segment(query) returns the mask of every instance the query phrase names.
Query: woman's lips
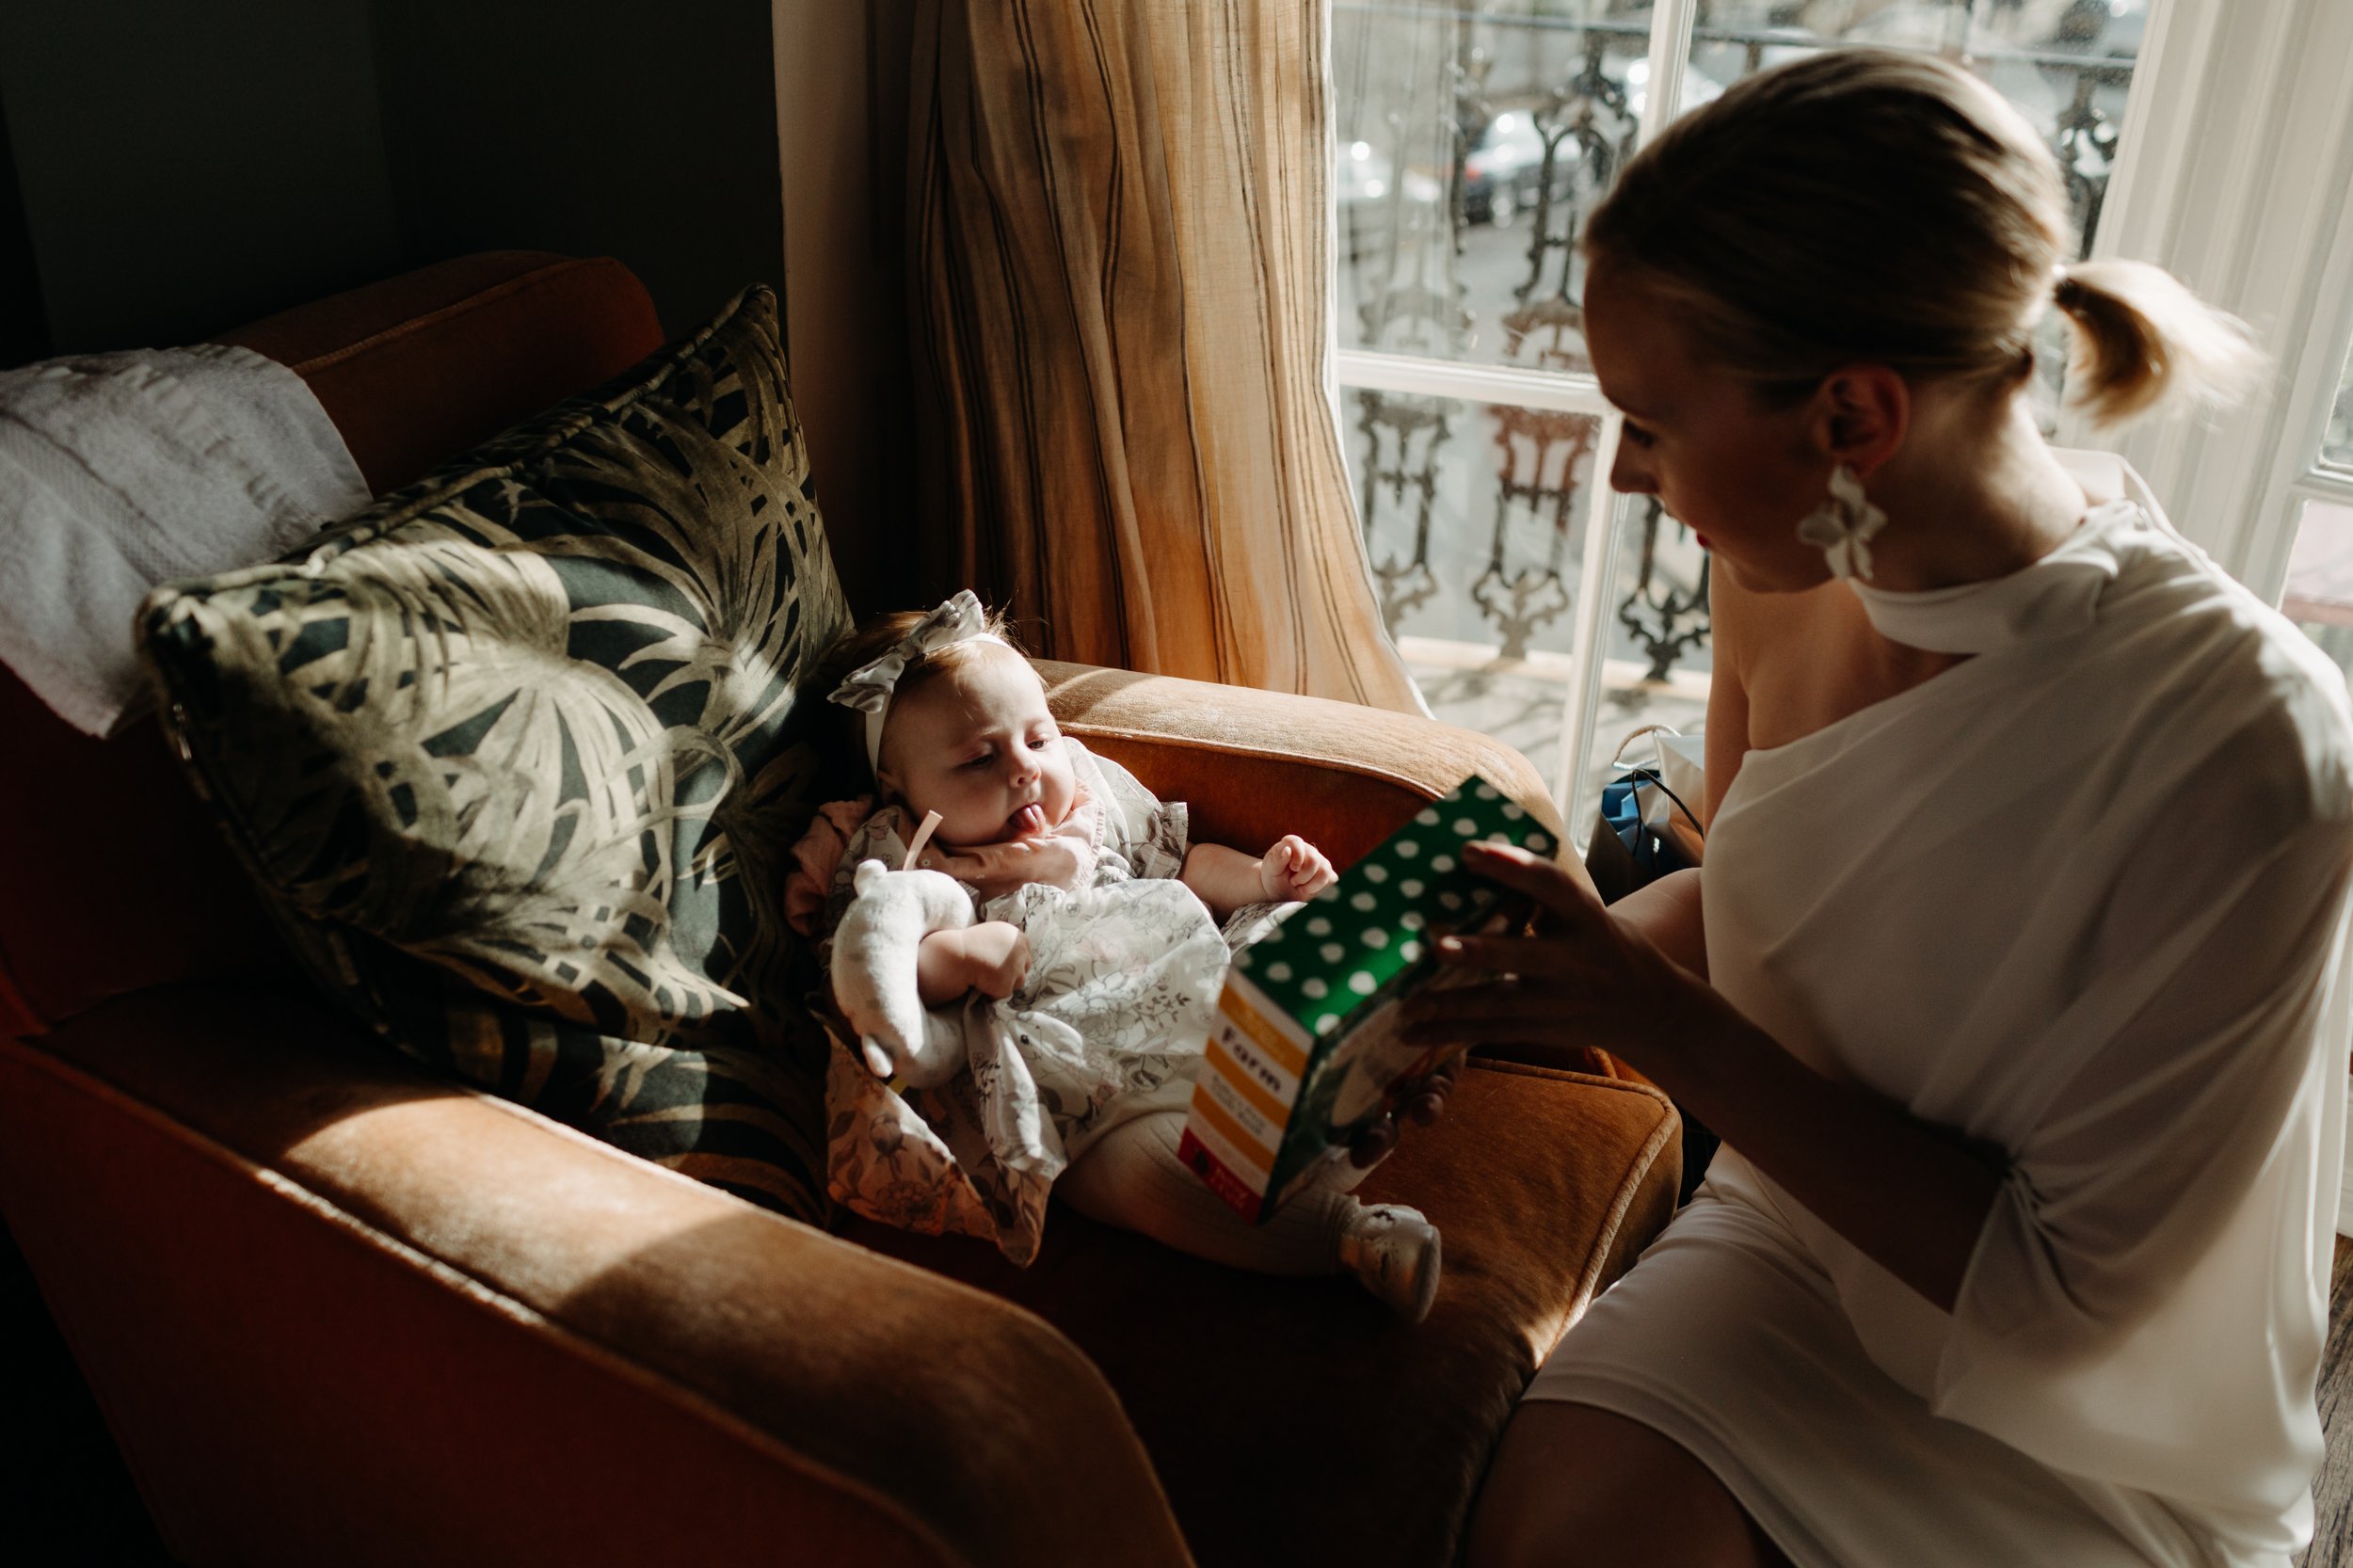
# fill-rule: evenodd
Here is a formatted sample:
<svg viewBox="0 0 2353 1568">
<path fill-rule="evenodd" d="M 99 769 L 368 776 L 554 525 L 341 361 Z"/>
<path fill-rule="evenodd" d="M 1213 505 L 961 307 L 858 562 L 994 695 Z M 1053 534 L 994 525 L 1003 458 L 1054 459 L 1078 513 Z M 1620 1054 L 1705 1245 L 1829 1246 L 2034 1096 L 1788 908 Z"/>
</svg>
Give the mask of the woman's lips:
<svg viewBox="0 0 2353 1568">
<path fill-rule="evenodd" d="M 1010 838 L 1022 838 L 1043 832 L 1047 826 L 1041 805 L 1032 803 L 1020 808 L 1006 820 Z"/>
</svg>

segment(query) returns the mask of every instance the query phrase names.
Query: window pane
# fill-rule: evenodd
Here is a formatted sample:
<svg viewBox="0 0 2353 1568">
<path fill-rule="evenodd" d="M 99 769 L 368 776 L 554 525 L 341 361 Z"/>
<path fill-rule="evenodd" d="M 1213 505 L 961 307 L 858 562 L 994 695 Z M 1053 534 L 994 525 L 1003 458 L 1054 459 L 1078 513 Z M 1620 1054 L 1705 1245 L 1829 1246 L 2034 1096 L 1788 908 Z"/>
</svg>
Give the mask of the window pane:
<svg viewBox="0 0 2353 1568">
<path fill-rule="evenodd" d="M 1583 220 L 1632 152 L 1646 93 L 1651 5 L 1602 0 L 1335 0 L 1333 10 L 1340 346 L 1473 361 L 1582 370 L 1581 267 L 1573 248 Z M 1708 102 L 1742 74 L 1826 48 L 1864 43 L 1928 50 L 1967 62 L 2016 105 L 2051 146 L 2067 180 L 2078 253 L 2088 249 L 2106 192 L 2149 0 L 1898 0 L 1872 6 L 1790 6 L 1784 0 L 1716 0 L 1700 8 L 1680 106 Z"/>
<path fill-rule="evenodd" d="M 2349 358 L 2335 396 L 2323 441 L 2320 461 L 2324 466 L 2353 471 L 2353 358 Z"/>
<path fill-rule="evenodd" d="M 1612 756 L 1630 730 L 1661 724 L 1685 736 L 1699 733 L 1705 721 L 1713 656 L 1708 598 L 1711 559 L 1689 528 L 1666 514 L 1653 497 L 1625 497 L 1618 509 L 1616 559 L 1603 684 L 1595 715 L 1593 754 L 1576 789 L 1573 821 L 1587 822 L 1597 809 L 1601 785 L 1610 776 Z"/>
<path fill-rule="evenodd" d="M 1933 52 L 1966 64 L 2017 107 L 2051 147 L 2068 184 L 2077 255 L 2088 253 L 2114 164 L 2132 73 L 2142 43 L 2149 0 L 1898 0 L 1879 6 L 1789 6 L 1782 0 L 1720 0 L 1703 9 L 1706 20 L 1695 29 L 1685 104 L 1703 102 L 1742 75 L 1828 47 L 1866 44 Z M 1843 18 L 1832 25 L 1807 25 L 1805 20 L 1828 12 Z"/>
<path fill-rule="evenodd" d="M 1576 669 L 1571 655 L 1601 422 L 1592 416 L 1355 389 L 1342 394 L 1348 453 L 1370 562 L 1385 619 L 1425 696 L 1441 719 L 1496 736 L 1525 753 L 1547 780 L 1555 777 Z M 1640 497 L 1619 505 L 1618 564 L 1607 617 L 1597 765 L 1622 732 L 1642 723 L 1668 723 L 1689 733 L 1704 716 L 1707 681 L 1707 557 L 1689 531 Z"/>
<path fill-rule="evenodd" d="M 1574 634 L 1574 600 L 1600 420 L 1589 415 L 1529 409 L 1358 389 L 1342 393 L 1348 454 L 1376 584 L 1391 632 L 1485 648 L 1513 659 L 1568 652 Z"/>
<path fill-rule="evenodd" d="M 1827 48 L 1866 44 L 1932 52 L 1965 63 L 2018 108 L 2052 150 L 2067 186 L 2075 256 L 2089 254 L 2117 157 L 2127 96 L 2145 29 L 2149 0 L 1898 0 L 1880 6 L 1791 7 L 1779 0 L 1721 0 L 1705 8 L 1705 23 L 1695 28 L 1685 104 L 1701 103 L 1744 74 Z M 2063 392 L 2068 330 L 2056 312 L 2047 313 L 2037 335 L 2039 417 L 2047 435 L 2053 430 Z M 1827 11 L 1849 20 L 1809 26 L 1803 20 Z"/>
<path fill-rule="evenodd" d="M 1578 223 L 1635 148 L 1649 44 L 1650 9 L 1545 0 L 1335 0 L 1332 24 L 1337 158 L 1333 184 L 1339 241 L 1339 346 L 1538 368 L 1584 370 L 1580 325 L 1581 268 L 1572 252 Z"/>
<path fill-rule="evenodd" d="M 1425 696 L 1442 719 L 1494 735 L 1521 750 L 1548 779 L 1557 768 L 1565 701 L 1570 688 L 1578 584 L 1600 420 L 1590 416 L 1358 389 L 1343 392 L 1346 444 L 1369 559 L 1385 619 Z"/>
<path fill-rule="evenodd" d="M 2353 673 L 2353 507 L 2321 501 L 2307 501 L 2302 507 L 2281 608 L 2342 668 Z"/>
</svg>

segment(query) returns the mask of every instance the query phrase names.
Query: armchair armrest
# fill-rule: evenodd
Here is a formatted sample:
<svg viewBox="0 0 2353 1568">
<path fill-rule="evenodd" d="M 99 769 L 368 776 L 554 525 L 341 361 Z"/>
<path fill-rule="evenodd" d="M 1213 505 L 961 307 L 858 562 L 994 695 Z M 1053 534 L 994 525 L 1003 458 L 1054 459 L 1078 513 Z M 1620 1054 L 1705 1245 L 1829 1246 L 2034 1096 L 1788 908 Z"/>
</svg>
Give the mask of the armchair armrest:
<svg viewBox="0 0 2353 1568">
<path fill-rule="evenodd" d="M 1450 792 L 1474 770 L 1494 781 L 1554 834 L 1559 861 L 1591 889 L 1591 880 L 1562 828 L 1561 813 L 1531 764 L 1516 750 L 1486 735 L 1417 716 L 1331 700 L 1075 664 L 1034 660 L 1058 723 L 1099 753 L 1118 760 L 1162 798 L 1185 800 L 1195 837 L 1257 853 L 1288 832 L 1301 832 L 1342 868 L 1359 858 L 1423 805 Z M 1627 1076 L 1620 1064 L 1600 1048 L 1588 1048 L 1583 1069 L 1604 1078 Z M 1512 1059 L 1512 1048 L 1490 1048 L 1487 1053 Z"/>
<path fill-rule="evenodd" d="M 1560 812 L 1534 769 L 1517 751 L 1488 736 L 1417 716 L 1332 700 L 1059 662 L 1036 661 L 1056 720 L 1093 749 L 1122 763 L 1162 797 L 1186 801 L 1197 837 L 1256 853 L 1289 832 L 1301 832 L 1342 866 L 1358 858 L 1427 802 L 1449 792 L 1476 770 L 1502 788 L 1566 846 Z M 1562 859 L 1582 876 L 1582 866 L 1572 854 Z"/>
<path fill-rule="evenodd" d="M 490 1097 L 435 1082 L 371 1051 L 316 1007 L 242 989 L 193 987 L 122 998 L 76 1016 L 40 1042 L 0 1045 L 0 1197 L 174 1550 L 187 1561 L 631 1561 L 705 1560 L 946 1564 L 1091 1564 L 1115 1540 L 1125 1561 L 1179 1565 L 1190 1560 L 1144 1450 L 1099 1371 L 1062 1335 L 1025 1310 L 732 1199 Z"/>
</svg>

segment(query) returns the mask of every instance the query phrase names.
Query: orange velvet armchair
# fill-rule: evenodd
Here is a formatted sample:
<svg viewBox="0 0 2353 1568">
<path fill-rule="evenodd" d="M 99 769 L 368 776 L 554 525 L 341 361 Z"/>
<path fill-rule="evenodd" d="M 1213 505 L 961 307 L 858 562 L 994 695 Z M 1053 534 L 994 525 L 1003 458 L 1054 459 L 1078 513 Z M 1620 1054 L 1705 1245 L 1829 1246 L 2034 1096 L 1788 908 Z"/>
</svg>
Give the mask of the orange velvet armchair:
<svg viewBox="0 0 2353 1568">
<path fill-rule="evenodd" d="M 1655 1090 L 1614 1077 L 1475 1063 L 1440 1126 L 1412 1137 L 1367 1188 L 1423 1207 L 1446 1232 L 1447 1285 L 1428 1322 L 1409 1328 L 1343 1284 L 1237 1275 L 1057 1211 L 1043 1258 L 1016 1272 L 980 1243 L 790 1222 L 404 1064 L 365 1040 L 299 978 L 150 720 L 101 743 L 71 730 L 0 670 L 0 1202 L 176 1556 L 199 1563 L 763 1561 L 954 1564 L 1448 1562 L 1492 1444 L 1537 1360 L 1666 1219 L 1676 1188 L 1678 1121 Z M 380 492 L 543 407 L 625 369 L 661 340 L 646 291 L 618 263 L 510 252 L 462 258 L 229 333 L 306 377 Z M 1477 766 L 1560 827 L 1528 763 L 1487 738 L 1391 712 L 1116 671 L 1047 664 L 1054 707 L 1070 730 L 1190 808 L 1203 836 L 1247 848 L 1302 830 L 1344 862 Z"/>
</svg>

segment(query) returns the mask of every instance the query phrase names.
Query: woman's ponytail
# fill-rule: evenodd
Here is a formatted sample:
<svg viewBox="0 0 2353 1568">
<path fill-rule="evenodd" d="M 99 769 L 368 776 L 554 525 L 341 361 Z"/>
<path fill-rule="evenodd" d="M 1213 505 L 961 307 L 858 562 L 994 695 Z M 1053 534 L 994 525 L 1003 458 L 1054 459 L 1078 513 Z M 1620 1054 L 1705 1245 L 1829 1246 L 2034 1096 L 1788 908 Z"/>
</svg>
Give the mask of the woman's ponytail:
<svg viewBox="0 0 2353 1568">
<path fill-rule="evenodd" d="M 1767 390 L 1812 384 L 1842 364 L 1874 360 L 1910 377 L 1974 379 L 2012 392 L 2027 381 L 2037 329 L 2055 305 L 2072 320 L 2071 400 L 2105 426 L 2175 401 L 2220 403 L 2253 389 L 2265 365 L 2239 321 L 2206 307 L 2160 267 L 2119 260 L 2058 266 L 2073 245 L 2064 186 L 2049 149 L 2011 104 L 1960 67 L 1925 54 L 1862 48 L 1827 51 L 1743 78 L 1716 100 L 1681 117 L 1630 161 L 1586 225 L 1581 240 L 1590 264 L 1631 266 L 1673 298 L 1700 346 L 1714 361 Z"/>
<path fill-rule="evenodd" d="M 2238 319 L 2205 305 L 2168 271 L 2145 263 L 2109 259 L 2059 268 L 2053 301 L 2073 327 L 2068 372 L 2068 402 L 2104 427 L 2121 424 L 2164 406 L 2189 402 L 2209 407 L 2230 403 L 2249 394 L 2263 378 L 2267 361 Z"/>
</svg>

